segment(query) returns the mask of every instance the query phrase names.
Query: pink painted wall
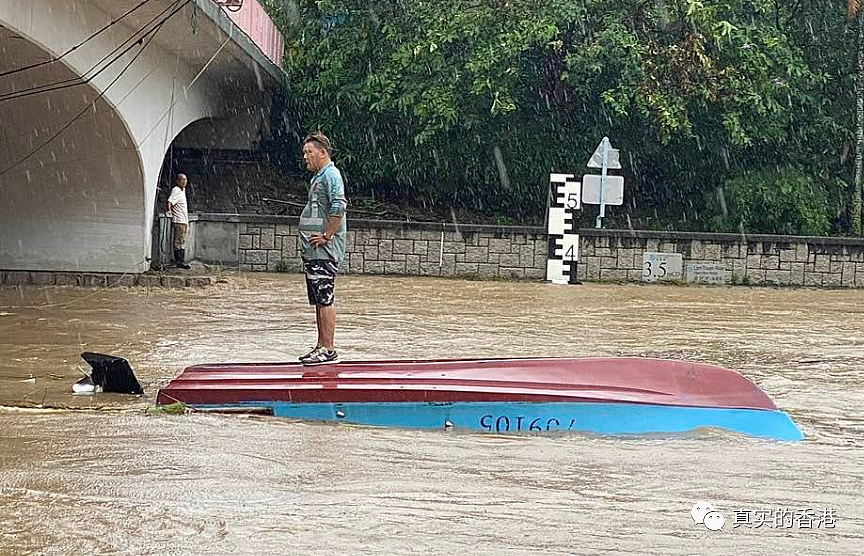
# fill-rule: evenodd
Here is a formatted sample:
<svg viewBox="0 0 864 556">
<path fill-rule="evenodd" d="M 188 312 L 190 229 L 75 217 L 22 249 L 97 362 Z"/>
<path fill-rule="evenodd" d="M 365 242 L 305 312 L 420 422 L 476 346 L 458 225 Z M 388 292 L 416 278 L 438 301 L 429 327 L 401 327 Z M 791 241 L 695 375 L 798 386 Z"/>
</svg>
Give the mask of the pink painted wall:
<svg viewBox="0 0 864 556">
<path fill-rule="evenodd" d="M 284 39 L 271 19 L 256 0 L 242 0 L 242 7 L 237 11 L 233 11 L 226 8 L 225 3 L 237 5 L 237 0 L 222 0 L 216 2 L 222 5 L 223 10 L 259 47 L 268 58 L 281 68 L 284 51 Z"/>
</svg>

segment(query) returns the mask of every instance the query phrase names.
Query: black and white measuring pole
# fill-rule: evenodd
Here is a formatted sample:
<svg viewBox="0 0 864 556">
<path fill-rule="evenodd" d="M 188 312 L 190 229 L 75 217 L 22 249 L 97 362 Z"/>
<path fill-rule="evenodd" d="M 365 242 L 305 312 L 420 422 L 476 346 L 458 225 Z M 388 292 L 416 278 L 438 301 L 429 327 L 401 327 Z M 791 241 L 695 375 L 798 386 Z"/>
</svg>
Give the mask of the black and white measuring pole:
<svg viewBox="0 0 864 556">
<path fill-rule="evenodd" d="M 550 174 L 551 198 L 548 217 L 548 243 L 547 280 L 557 284 L 578 284 L 577 269 L 578 259 L 579 237 L 575 232 L 575 211 L 581 210 L 581 183 L 573 174 Z"/>
</svg>

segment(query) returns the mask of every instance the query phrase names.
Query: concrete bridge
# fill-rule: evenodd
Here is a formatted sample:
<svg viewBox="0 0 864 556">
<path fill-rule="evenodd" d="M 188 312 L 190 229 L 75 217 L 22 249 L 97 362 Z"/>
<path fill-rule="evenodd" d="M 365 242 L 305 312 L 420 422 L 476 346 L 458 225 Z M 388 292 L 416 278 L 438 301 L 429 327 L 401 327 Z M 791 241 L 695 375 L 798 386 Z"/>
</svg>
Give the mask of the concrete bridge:
<svg viewBox="0 0 864 556">
<path fill-rule="evenodd" d="M 239 11 L 229 11 L 212 0 L 1 0 L 0 5 L 0 269 L 123 272 L 139 273 L 149 269 L 157 183 L 167 150 L 173 144 L 187 147 L 249 149 L 271 134 L 271 109 L 287 79 L 280 68 L 283 39 L 256 0 L 244 0 Z"/>
</svg>

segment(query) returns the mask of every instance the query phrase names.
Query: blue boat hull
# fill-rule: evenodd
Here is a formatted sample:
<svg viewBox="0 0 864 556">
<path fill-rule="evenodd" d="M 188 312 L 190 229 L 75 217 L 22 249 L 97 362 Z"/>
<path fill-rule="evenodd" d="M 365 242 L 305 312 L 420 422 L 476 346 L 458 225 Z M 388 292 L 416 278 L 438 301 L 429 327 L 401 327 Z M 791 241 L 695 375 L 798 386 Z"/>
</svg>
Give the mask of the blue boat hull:
<svg viewBox="0 0 864 556">
<path fill-rule="evenodd" d="M 576 432 L 606 435 L 656 435 L 685 433 L 704 428 L 716 428 L 753 436 L 788 441 L 802 441 L 803 435 L 788 415 L 780 410 L 685 407 L 627 403 L 565 402 L 466 402 L 438 403 L 416 402 L 384 403 L 319 403 L 252 402 L 226 405 L 197 405 L 198 409 L 245 409 L 253 408 L 269 410 L 276 416 L 293 419 L 338 422 L 386 427 L 429 429 L 455 428 L 500 433 L 533 433 Z"/>
</svg>

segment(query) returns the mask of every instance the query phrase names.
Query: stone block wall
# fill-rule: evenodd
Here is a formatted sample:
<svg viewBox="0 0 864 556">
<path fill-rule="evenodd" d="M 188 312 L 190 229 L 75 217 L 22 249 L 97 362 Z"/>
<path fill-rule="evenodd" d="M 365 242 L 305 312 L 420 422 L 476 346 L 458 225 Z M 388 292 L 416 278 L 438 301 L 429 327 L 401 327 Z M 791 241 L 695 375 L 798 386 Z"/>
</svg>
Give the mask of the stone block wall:
<svg viewBox="0 0 864 556">
<path fill-rule="evenodd" d="M 722 234 L 604 230 L 581 230 L 578 278 L 588 281 L 642 281 L 644 252 L 680 253 L 685 264 L 709 264 L 725 267 L 724 283 L 776 286 L 864 287 L 864 240 L 843 238 L 755 235 L 749 236 Z"/>
<path fill-rule="evenodd" d="M 864 240 L 849 238 L 809 237 L 621 230 L 583 229 L 580 233 L 578 272 L 579 280 L 637 282 L 643 280 L 643 256 L 645 252 L 680 253 L 685 265 L 709 264 L 721 268 L 721 282 L 732 284 L 833 287 L 864 287 Z M 347 256 L 340 270 L 344 273 L 456 276 L 502 279 L 545 280 L 548 240 L 544 228 L 382 221 L 350 219 L 347 240 Z M 206 261 L 234 264 L 245 271 L 301 271 L 297 217 L 221 215 L 203 214 L 192 218 L 191 236 L 210 237 Z M 224 256 L 213 256 L 222 250 L 226 251 Z"/>
<path fill-rule="evenodd" d="M 540 280 L 544 278 L 547 253 L 547 240 L 545 235 L 533 229 L 477 226 L 455 226 L 451 224 L 416 224 L 373 221 L 357 222 L 350 222 L 346 238 L 346 259 L 339 268 L 342 273 L 419 275 L 430 276 L 474 276 L 483 278 L 532 279 Z M 299 271 L 301 266 L 297 223 L 266 223 L 238 222 L 238 237 L 239 269 L 250 271 Z"/>
<path fill-rule="evenodd" d="M 0 286 L 73 286 L 91 288 L 114 287 L 132 287 L 136 286 L 177 288 L 186 287 L 198 287 L 211 285 L 215 281 L 209 276 L 188 276 L 176 274 L 153 273 L 131 274 L 108 273 L 53 271 L 28 271 L 14 270 L 6 271 L 0 270 Z"/>
</svg>

